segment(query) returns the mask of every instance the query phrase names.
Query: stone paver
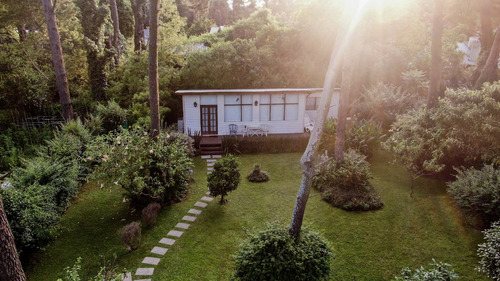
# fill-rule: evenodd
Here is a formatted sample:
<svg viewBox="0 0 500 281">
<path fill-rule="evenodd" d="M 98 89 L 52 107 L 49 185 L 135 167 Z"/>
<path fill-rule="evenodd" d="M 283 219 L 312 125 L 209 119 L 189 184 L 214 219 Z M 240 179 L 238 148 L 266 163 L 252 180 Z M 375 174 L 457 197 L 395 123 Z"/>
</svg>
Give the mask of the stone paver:
<svg viewBox="0 0 500 281">
<path fill-rule="evenodd" d="M 176 242 L 175 241 L 174 239 L 166 238 L 162 238 L 159 242 L 159 243 L 168 245 L 172 245 Z"/>
<path fill-rule="evenodd" d="M 208 162 L 207 165 L 209 167 L 211 167 L 215 165 L 215 162 Z"/>
<path fill-rule="evenodd" d="M 160 255 L 164 255 L 168 250 L 167 248 L 160 247 L 156 247 L 156 246 L 151 250 L 151 254 L 152 253 Z"/>
<path fill-rule="evenodd" d="M 209 190 L 208 192 L 207 190 L 206 195 L 211 196 L 211 194 Z"/>
<path fill-rule="evenodd" d="M 127 272 L 125 275 L 123 280 L 121 281 L 134 281 L 132 280 L 132 276 L 131 272 Z"/>
<path fill-rule="evenodd" d="M 203 196 L 200 200 L 209 202 L 213 201 L 214 198 L 212 197 Z"/>
<path fill-rule="evenodd" d="M 187 212 L 190 214 L 194 214 L 197 215 L 201 214 L 202 211 L 197 209 L 191 209 Z"/>
<path fill-rule="evenodd" d="M 143 261 L 142 262 L 142 263 L 147 264 L 154 265 L 158 265 L 158 264 L 160 260 L 160 258 L 149 257 L 145 257 Z"/>
<path fill-rule="evenodd" d="M 215 169 L 212 167 L 207 167 L 208 172 L 209 171 L 213 171 Z"/>
<path fill-rule="evenodd" d="M 154 268 L 137 268 L 135 275 L 144 276 L 144 275 L 149 276 L 153 275 L 154 271 Z"/>
<path fill-rule="evenodd" d="M 188 229 L 190 225 L 191 224 L 183 223 L 177 223 L 175 227 L 177 228 L 184 229 Z"/>
<path fill-rule="evenodd" d="M 201 158 L 203 159 L 207 159 L 211 158 L 211 155 L 202 155 Z"/>
<path fill-rule="evenodd" d="M 209 204 L 202 202 L 200 202 L 199 201 L 195 203 L 194 206 L 204 208 Z"/>
<path fill-rule="evenodd" d="M 207 163 L 213 163 L 217 161 L 216 159 L 207 159 L 207 161 L 206 159 Z"/>
<path fill-rule="evenodd" d="M 222 158 L 222 156 L 220 155 L 212 155 L 212 158 Z"/>
<path fill-rule="evenodd" d="M 168 236 L 180 237 L 183 233 L 183 231 L 171 230 L 170 230 L 167 235 Z"/>
<path fill-rule="evenodd" d="M 183 220 L 193 222 L 196 220 L 196 217 L 192 216 L 185 216 L 181 219 Z"/>
<path fill-rule="evenodd" d="M 207 174 L 207 175 L 212 173 L 212 171 L 208 171 Z"/>
<path fill-rule="evenodd" d="M 151 279 L 135 279 L 137 280 L 133 280 L 136 281 L 151 281 Z"/>
</svg>

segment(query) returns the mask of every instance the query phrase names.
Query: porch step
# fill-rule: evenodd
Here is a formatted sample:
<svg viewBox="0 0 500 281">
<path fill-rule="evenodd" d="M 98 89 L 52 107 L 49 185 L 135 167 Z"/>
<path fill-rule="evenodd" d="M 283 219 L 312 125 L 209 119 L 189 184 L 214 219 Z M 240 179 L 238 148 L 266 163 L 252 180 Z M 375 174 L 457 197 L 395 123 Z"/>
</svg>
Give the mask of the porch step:
<svg viewBox="0 0 500 281">
<path fill-rule="evenodd" d="M 202 137 L 199 148 L 202 155 L 221 154 L 223 153 L 222 140 L 222 138 L 218 136 L 208 136 L 206 137 Z"/>
</svg>

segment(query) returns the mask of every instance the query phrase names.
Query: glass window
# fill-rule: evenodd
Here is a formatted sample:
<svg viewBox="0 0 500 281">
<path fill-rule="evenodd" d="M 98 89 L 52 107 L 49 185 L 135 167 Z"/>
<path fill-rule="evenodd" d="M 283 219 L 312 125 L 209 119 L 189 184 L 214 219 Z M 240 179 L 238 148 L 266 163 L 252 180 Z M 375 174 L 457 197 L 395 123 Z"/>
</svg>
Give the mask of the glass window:
<svg viewBox="0 0 500 281">
<path fill-rule="evenodd" d="M 298 104 L 288 104 L 286 105 L 285 114 L 285 120 L 298 120 Z"/>
<path fill-rule="evenodd" d="M 231 122 L 252 121 L 252 95 L 224 95 L 224 120 L 227 122 Z"/>
<path fill-rule="evenodd" d="M 270 105 L 263 105 L 261 104 L 259 108 L 260 108 L 260 121 L 269 121 L 270 113 Z"/>
</svg>

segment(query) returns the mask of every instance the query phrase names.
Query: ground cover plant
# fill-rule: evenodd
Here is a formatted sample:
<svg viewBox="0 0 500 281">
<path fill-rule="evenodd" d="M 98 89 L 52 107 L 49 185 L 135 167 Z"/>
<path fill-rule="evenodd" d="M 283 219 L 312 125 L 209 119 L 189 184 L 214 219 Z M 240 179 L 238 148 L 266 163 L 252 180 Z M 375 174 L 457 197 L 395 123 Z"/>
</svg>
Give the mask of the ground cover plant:
<svg viewBox="0 0 500 281">
<path fill-rule="evenodd" d="M 333 208 L 321 199 L 318 192 L 313 189 L 305 218 L 305 224 L 318 231 L 331 244 L 336 257 L 332 263 L 333 273 L 330 280 L 392 280 L 404 267 L 415 268 L 429 264 L 433 258 L 453 264 L 453 269 L 464 280 L 488 280 L 474 269 L 478 262 L 475 249 L 482 239 L 481 233 L 465 225 L 453 202 L 447 194 L 445 183 L 436 180 L 421 178 L 416 181 L 415 199 L 409 198 L 407 188 L 409 183 L 404 167 L 387 165 L 392 159 L 387 152 L 377 151 L 371 160 L 372 183 L 384 201 L 385 207 L 377 212 L 357 213 Z M 245 155 L 240 157 L 242 170 L 249 170 L 258 162 L 273 175 L 273 180 L 257 185 L 243 180 L 238 190 L 231 195 L 231 204 L 210 203 L 199 217 L 173 246 L 155 269 L 154 279 L 163 280 L 229 280 L 235 269 L 233 256 L 237 251 L 238 245 L 247 239 L 247 232 L 255 233 L 265 228 L 269 221 L 275 221 L 287 225 L 290 220 L 301 175 L 299 161 L 301 153 Z M 165 208 L 158 216 L 156 227 L 149 229 L 143 228 L 141 244 L 137 250 L 128 253 L 115 232 L 128 223 L 139 219 L 140 214 L 128 208 L 128 203 L 123 201 L 122 190 L 116 185 L 101 189 L 94 182 L 84 186 L 84 191 L 61 218 L 59 238 L 48 245 L 46 251 L 37 257 L 37 262 L 27 269 L 28 280 L 54 280 L 63 276 L 65 267 L 72 266 L 78 257 L 82 257 L 81 277 L 93 277 L 105 260 L 114 261 L 117 267 L 134 271 L 149 252 L 167 232 L 175 226 L 193 205 L 207 192 L 206 177 L 206 161 L 197 157 L 190 191 L 185 201 Z"/>
</svg>

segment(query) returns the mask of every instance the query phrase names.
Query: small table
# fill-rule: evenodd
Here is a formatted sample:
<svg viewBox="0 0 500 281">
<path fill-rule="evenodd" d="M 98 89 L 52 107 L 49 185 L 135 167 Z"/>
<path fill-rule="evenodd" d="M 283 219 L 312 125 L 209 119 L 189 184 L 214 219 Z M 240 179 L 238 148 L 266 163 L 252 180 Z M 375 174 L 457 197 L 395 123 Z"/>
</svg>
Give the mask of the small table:
<svg viewBox="0 0 500 281">
<path fill-rule="evenodd" d="M 251 126 L 247 127 L 248 131 L 248 135 L 251 136 L 261 136 L 263 135 L 263 131 L 260 127 L 256 126 Z"/>
</svg>

